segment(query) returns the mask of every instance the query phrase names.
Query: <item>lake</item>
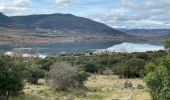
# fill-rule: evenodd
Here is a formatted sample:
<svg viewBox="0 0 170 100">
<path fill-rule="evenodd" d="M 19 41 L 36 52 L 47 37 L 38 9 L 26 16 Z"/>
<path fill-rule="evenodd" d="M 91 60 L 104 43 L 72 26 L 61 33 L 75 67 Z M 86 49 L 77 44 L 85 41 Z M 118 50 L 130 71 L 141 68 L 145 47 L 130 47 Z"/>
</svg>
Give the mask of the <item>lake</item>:
<svg viewBox="0 0 170 100">
<path fill-rule="evenodd" d="M 120 52 L 124 50 L 124 51 L 129 52 L 138 52 L 140 48 L 141 51 L 139 52 L 144 52 L 148 50 L 151 51 L 153 51 L 163 49 L 163 47 L 161 43 L 149 42 L 141 42 L 141 41 L 129 43 L 130 42 L 121 43 L 123 42 L 111 41 L 82 41 L 84 42 L 70 43 L 64 43 L 50 44 L 42 45 L 44 44 L 38 45 L 14 45 L 1 45 L 0 48 L 1 50 L 6 51 L 10 51 L 14 48 L 32 48 L 38 50 L 41 54 L 48 55 L 55 55 L 63 53 L 76 53 L 87 52 L 91 52 L 103 50 L 106 50 Z"/>
<path fill-rule="evenodd" d="M 125 43 L 116 44 L 111 47 L 110 47 L 104 50 L 107 50 L 105 51 L 116 52 L 128 52 L 126 53 L 140 52 L 153 51 L 164 50 L 164 47 L 161 45 L 152 44 L 146 43 L 135 43 L 123 42 Z"/>
</svg>

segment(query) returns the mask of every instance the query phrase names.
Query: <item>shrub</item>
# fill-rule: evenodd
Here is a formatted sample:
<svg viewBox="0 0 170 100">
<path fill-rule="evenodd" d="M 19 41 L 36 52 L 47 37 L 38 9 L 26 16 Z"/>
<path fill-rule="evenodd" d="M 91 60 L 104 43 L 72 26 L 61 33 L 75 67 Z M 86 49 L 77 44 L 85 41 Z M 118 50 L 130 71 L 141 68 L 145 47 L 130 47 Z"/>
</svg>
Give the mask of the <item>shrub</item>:
<svg viewBox="0 0 170 100">
<path fill-rule="evenodd" d="M 126 81 L 124 84 L 124 88 L 132 88 L 133 86 L 134 85 L 130 82 L 132 81 Z"/>
<path fill-rule="evenodd" d="M 47 75 L 46 80 L 47 84 L 52 88 L 56 90 L 60 90 L 64 91 L 74 88 L 79 88 L 83 86 L 83 82 L 87 79 L 88 75 L 86 73 L 82 72 L 78 73 L 76 69 L 71 66 L 70 64 L 62 62 L 58 63 L 59 62 L 55 63 L 56 64 L 52 65 L 50 70 Z"/>
<path fill-rule="evenodd" d="M 107 69 L 103 71 L 103 74 L 108 75 L 106 76 L 113 75 L 113 71 L 108 69 Z"/>
<path fill-rule="evenodd" d="M 73 76 L 73 78 L 75 80 L 75 83 L 77 83 L 77 84 L 75 84 L 76 87 L 78 86 L 78 87 L 83 87 L 84 84 L 84 81 L 86 81 L 88 78 L 91 75 L 83 71 L 78 72 Z M 77 81 L 77 82 L 76 82 Z"/>
<path fill-rule="evenodd" d="M 144 89 L 145 87 L 143 85 L 139 84 L 137 84 L 137 89 Z"/>
<path fill-rule="evenodd" d="M 1 56 L 0 59 L 0 100 L 8 100 L 9 96 L 12 95 L 19 93 L 23 88 L 23 81 L 22 74 L 23 64 L 21 62 L 17 61 L 16 61 L 13 59 L 7 56 Z"/>
<path fill-rule="evenodd" d="M 139 53 L 135 54 L 135 57 L 140 59 L 147 60 L 148 58 L 148 57 L 147 53 Z"/>
<path fill-rule="evenodd" d="M 97 73 L 99 69 L 95 64 L 89 63 L 83 66 L 83 70 L 86 72 L 93 73 Z"/>
<path fill-rule="evenodd" d="M 54 63 L 55 59 L 53 58 L 43 58 L 45 59 L 41 59 L 36 62 L 41 66 L 42 71 L 43 70 L 49 71 L 50 70 L 50 66 Z"/>
<path fill-rule="evenodd" d="M 28 82 L 32 84 L 37 84 L 39 79 L 42 78 L 44 78 L 45 74 L 45 71 L 44 71 L 39 68 L 33 67 L 34 68 L 30 68 L 26 70 L 25 71 L 24 76 L 27 81 Z"/>
<path fill-rule="evenodd" d="M 122 76 L 126 78 L 134 78 L 144 76 L 140 74 L 144 74 L 142 72 L 144 68 L 145 63 L 144 60 L 135 58 L 134 58 L 132 59 L 131 59 L 127 61 L 126 62 L 124 66 L 122 67 L 121 72 Z"/>
<path fill-rule="evenodd" d="M 149 67 L 151 68 L 148 68 L 146 77 L 144 78 L 147 85 L 150 90 L 151 95 L 153 99 L 154 100 L 170 100 L 170 66 L 169 68 L 170 64 L 170 55 L 168 55 L 165 59 L 161 61 L 161 63 L 156 66 L 157 65 L 152 65 L 156 67 L 152 67 L 151 64 Z M 150 70 L 151 69 L 153 70 Z"/>
<path fill-rule="evenodd" d="M 169 52 L 170 50 L 170 39 L 166 39 L 165 41 L 164 39 L 164 45 L 165 49 Z"/>
</svg>

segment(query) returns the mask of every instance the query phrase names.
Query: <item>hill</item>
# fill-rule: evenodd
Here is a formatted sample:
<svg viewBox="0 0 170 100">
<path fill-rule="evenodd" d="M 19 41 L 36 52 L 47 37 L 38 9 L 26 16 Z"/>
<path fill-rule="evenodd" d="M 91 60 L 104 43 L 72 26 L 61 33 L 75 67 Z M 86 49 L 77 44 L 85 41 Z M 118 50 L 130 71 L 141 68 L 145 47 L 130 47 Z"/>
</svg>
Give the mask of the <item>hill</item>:
<svg viewBox="0 0 170 100">
<path fill-rule="evenodd" d="M 3 15 L 5 14 L 0 13 L 0 30 L 1 28 L 0 36 L 1 36 L 0 40 L 0 44 L 39 44 L 46 43 L 71 42 L 89 40 L 101 41 L 102 40 L 116 40 L 121 41 L 130 37 L 130 36 L 125 34 L 125 33 L 115 29 L 102 23 L 91 20 L 86 18 L 80 17 L 75 16 L 70 14 L 58 14 L 60 13 L 54 14 L 42 14 L 38 15 L 18 16 L 13 16 L 11 17 Z"/>
<path fill-rule="evenodd" d="M 0 26 L 6 26 L 10 25 L 11 21 L 11 19 L 3 14 L 1 12 L 0 14 Z"/>
<path fill-rule="evenodd" d="M 36 29 L 55 30 L 59 30 L 63 32 L 68 32 L 73 31 L 82 33 L 97 34 L 114 35 L 125 35 L 124 33 L 114 29 L 106 25 L 89 19 L 81 17 L 79 17 L 69 14 L 46 14 L 36 15 L 22 16 L 18 16 L 10 17 L 6 16 L 1 13 L 0 14 L 0 21 L 1 25 L 6 26 L 4 27 L 10 26 L 10 28 L 21 29 L 30 29 L 34 30 Z"/>
</svg>

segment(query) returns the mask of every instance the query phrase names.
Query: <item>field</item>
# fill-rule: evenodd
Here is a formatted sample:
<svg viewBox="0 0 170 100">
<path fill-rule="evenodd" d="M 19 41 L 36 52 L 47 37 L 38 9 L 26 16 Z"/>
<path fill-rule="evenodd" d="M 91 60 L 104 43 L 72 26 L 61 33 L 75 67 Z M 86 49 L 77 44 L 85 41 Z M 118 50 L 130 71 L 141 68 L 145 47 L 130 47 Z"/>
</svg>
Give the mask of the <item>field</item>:
<svg viewBox="0 0 170 100">
<path fill-rule="evenodd" d="M 9 100 L 151 100 L 148 90 L 145 84 L 142 79 L 121 79 L 114 75 L 114 76 L 95 75 L 93 75 L 85 82 L 85 86 L 88 88 L 85 90 L 72 90 L 68 92 L 64 92 L 58 91 L 55 92 L 49 89 L 48 88 L 47 86 L 43 85 L 31 85 L 27 84 L 24 90 L 24 94 L 26 95 L 22 95 L 16 98 L 13 97 Z M 133 87 L 129 88 L 124 88 L 124 84 L 126 81 L 130 81 L 133 85 Z M 142 85 L 144 88 L 141 89 L 137 88 L 137 85 Z"/>
</svg>

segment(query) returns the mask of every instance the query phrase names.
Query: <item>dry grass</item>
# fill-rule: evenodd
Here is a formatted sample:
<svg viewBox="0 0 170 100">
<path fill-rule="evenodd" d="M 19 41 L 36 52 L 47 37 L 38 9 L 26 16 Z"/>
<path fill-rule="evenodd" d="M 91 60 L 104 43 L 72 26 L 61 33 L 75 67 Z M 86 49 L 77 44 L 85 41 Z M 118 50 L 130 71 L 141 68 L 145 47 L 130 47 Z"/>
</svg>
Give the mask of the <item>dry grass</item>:
<svg viewBox="0 0 170 100">
<path fill-rule="evenodd" d="M 128 100 L 151 100 L 150 96 L 147 90 L 145 83 L 140 79 L 128 79 L 130 81 L 133 83 L 133 88 L 127 89 L 123 88 L 123 83 L 128 80 L 126 79 L 120 79 L 116 76 L 110 76 L 96 75 L 91 76 L 89 79 L 85 84 L 88 89 L 87 91 L 83 90 L 75 91 L 77 90 L 72 90 L 72 92 L 60 92 L 62 91 L 55 92 L 51 90 L 47 87 L 43 85 L 31 85 L 27 84 L 24 90 L 25 94 L 27 95 L 31 95 L 38 96 L 45 99 L 46 100 L 112 100 L 117 99 L 124 100 L 128 98 L 130 99 Z M 137 84 L 143 85 L 146 88 L 142 89 L 137 89 Z M 37 99 L 33 99 L 31 100 L 35 100 Z M 41 100 L 43 100 L 42 98 Z"/>
<path fill-rule="evenodd" d="M 92 78 L 88 81 L 86 82 L 86 86 L 90 89 L 94 88 L 98 90 L 97 91 L 92 93 L 91 92 L 91 96 L 97 95 L 97 97 L 102 97 L 101 98 L 101 100 L 110 100 L 118 98 L 122 99 L 125 98 L 130 98 L 130 100 L 151 100 L 150 96 L 147 90 L 145 83 L 144 84 L 143 80 L 139 79 L 120 79 L 116 76 L 100 76 L 96 75 L 98 76 L 92 76 Z M 123 88 L 124 84 L 127 80 L 132 82 L 133 86 L 133 88 L 129 89 L 127 89 Z M 140 84 L 144 86 L 146 88 L 142 89 L 137 89 L 137 84 Z M 98 100 L 97 98 L 95 99 Z"/>
</svg>

